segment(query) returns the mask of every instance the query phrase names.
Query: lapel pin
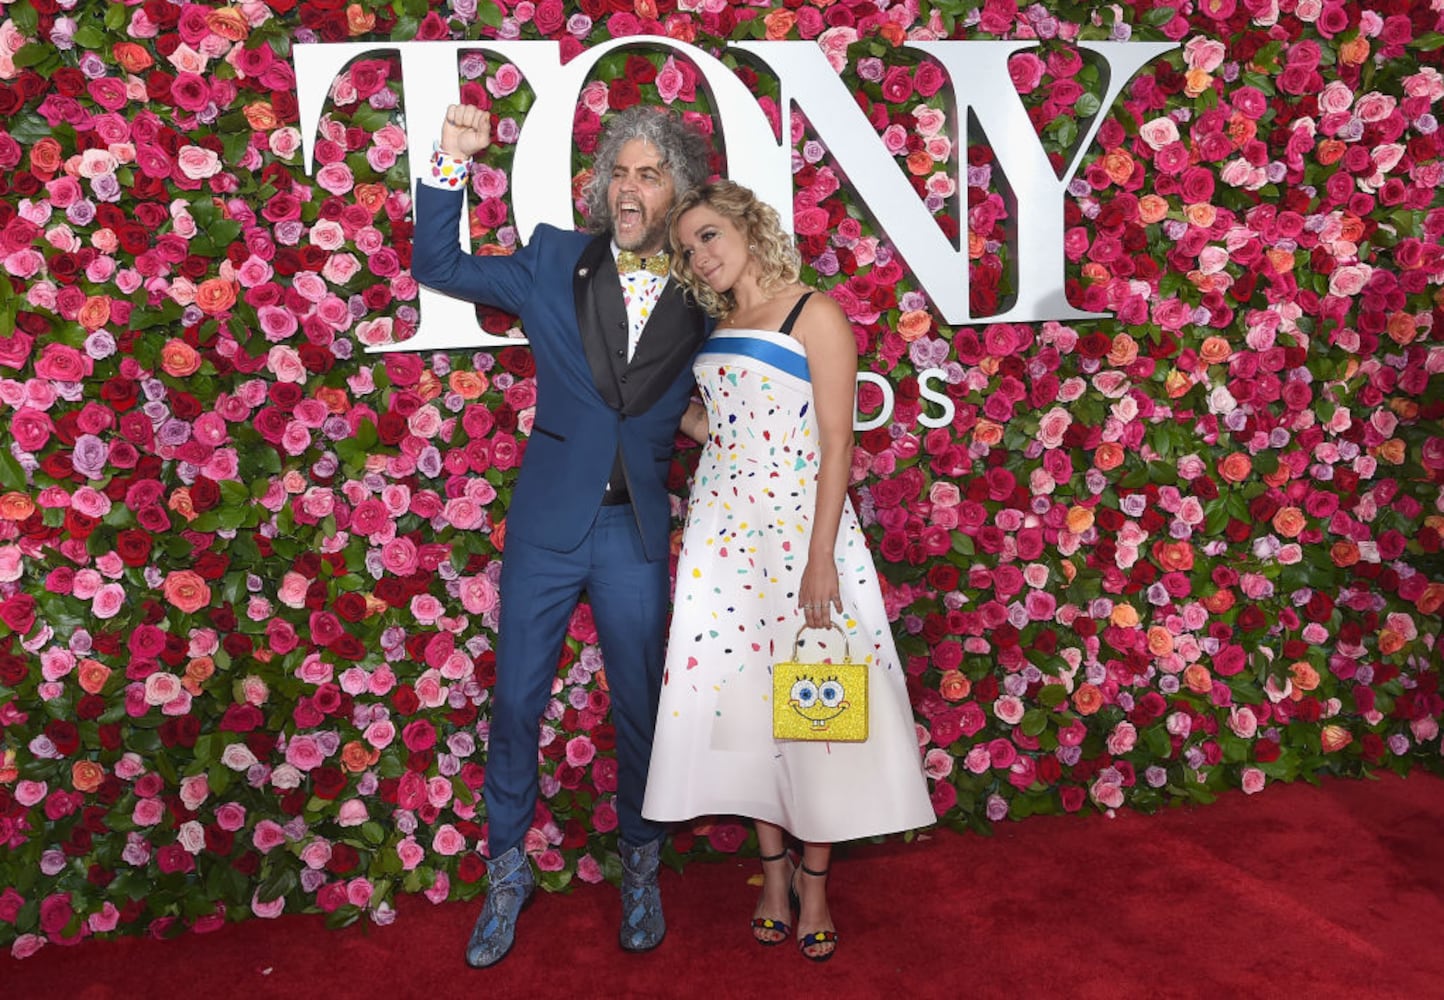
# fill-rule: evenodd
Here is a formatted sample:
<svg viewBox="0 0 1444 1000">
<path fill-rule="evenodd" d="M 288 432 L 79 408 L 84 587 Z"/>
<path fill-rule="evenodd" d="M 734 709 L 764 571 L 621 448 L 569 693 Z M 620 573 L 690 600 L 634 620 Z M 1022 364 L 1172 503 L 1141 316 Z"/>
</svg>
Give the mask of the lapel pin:
<svg viewBox="0 0 1444 1000">
<path fill-rule="evenodd" d="M 583 278 L 587 276 L 589 272 L 587 268 L 583 267 L 578 270 L 578 276 Z"/>
</svg>

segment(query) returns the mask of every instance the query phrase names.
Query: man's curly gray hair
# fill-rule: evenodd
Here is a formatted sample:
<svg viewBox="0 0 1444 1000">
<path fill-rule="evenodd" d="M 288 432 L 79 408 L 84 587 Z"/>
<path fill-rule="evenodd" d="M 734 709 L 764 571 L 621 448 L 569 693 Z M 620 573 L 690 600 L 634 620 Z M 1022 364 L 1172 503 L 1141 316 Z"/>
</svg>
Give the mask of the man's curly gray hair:
<svg viewBox="0 0 1444 1000">
<path fill-rule="evenodd" d="M 711 143 L 699 130 L 686 123 L 678 113 L 654 106 L 636 105 L 616 114 L 606 123 L 595 154 L 591 176 L 583 190 L 588 216 L 588 230 L 599 233 L 611 230 L 612 222 L 607 197 L 611 176 L 622 147 L 632 139 L 643 139 L 661 153 L 662 163 L 671 173 L 676 197 L 680 197 L 706 181 L 710 175 Z"/>
</svg>

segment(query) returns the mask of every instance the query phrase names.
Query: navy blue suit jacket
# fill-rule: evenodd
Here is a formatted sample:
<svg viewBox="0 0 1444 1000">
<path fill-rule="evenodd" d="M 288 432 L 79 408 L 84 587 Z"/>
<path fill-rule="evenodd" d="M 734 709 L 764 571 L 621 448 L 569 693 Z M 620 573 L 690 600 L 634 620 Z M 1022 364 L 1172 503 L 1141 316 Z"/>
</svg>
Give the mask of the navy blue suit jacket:
<svg viewBox="0 0 1444 1000">
<path fill-rule="evenodd" d="M 693 389 L 692 363 L 712 324 L 671 280 L 651 313 L 630 363 L 626 358 L 627 316 L 608 236 L 596 236 L 539 225 L 526 245 L 510 256 L 476 256 L 462 252 L 458 238 L 462 194 L 418 184 L 412 274 L 420 282 L 439 291 L 517 314 L 535 358 L 537 399 L 534 421 L 506 518 L 508 534 L 551 550 L 569 551 L 579 545 L 592 525 L 619 449 L 647 558 L 656 560 L 667 556 L 670 516 L 666 484 L 678 426 Z"/>
</svg>

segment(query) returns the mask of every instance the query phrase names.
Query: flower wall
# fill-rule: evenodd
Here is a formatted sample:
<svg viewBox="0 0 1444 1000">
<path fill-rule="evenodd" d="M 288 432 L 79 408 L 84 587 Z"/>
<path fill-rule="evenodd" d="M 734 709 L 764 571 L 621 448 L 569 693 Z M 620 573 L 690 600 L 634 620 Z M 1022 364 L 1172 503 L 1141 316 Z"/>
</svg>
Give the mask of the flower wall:
<svg viewBox="0 0 1444 1000">
<path fill-rule="evenodd" d="M 0 785 L 0 941 L 18 955 L 97 934 L 202 931 L 229 919 L 308 910 L 387 923 L 396 892 L 465 899 L 481 891 L 488 697 L 509 485 L 527 441 L 536 389 L 526 347 L 441 354 L 366 354 L 417 327 L 405 127 L 399 115 L 400 61 L 384 55 L 354 63 L 332 88 L 311 174 L 302 169 L 292 41 L 559 38 L 567 55 L 617 36 L 667 34 L 727 61 L 776 118 L 777 83 L 723 50 L 728 39 L 811 39 L 821 46 L 942 228 L 967 231 L 974 313 L 1000 312 L 1010 296 L 1010 196 L 985 144 L 956 148 L 943 72 L 899 47 L 908 39 L 1038 39 L 1010 61 L 1012 83 L 1056 161 L 1095 113 L 1106 118 L 1066 197 L 1069 298 L 1108 321 L 948 328 L 858 206 L 838 168 L 802 122 L 794 135 L 794 211 L 808 278 L 827 288 L 853 318 L 862 364 L 896 390 L 889 421 L 858 436 L 853 489 L 883 573 L 939 821 L 976 828 L 1035 813 L 1154 806 L 1297 778 L 1439 762 L 1444 446 L 1444 220 L 1440 6 L 1403 0 L 1237 0 L 1121 5 L 1090 3 L 594 0 L 581 3 L 294 0 L 215 4 L 0 1 Z M 615 876 L 615 766 L 603 664 L 586 607 L 576 612 L 544 724 L 541 808 L 526 843 L 549 888 Z M 472 55 L 459 64 L 465 97 L 494 111 L 497 144 L 473 181 L 471 229 L 482 253 L 513 247 L 507 166 L 531 96 L 515 68 Z M 607 56 L 576 107 L 575 168 L 580 181 L 604 114 L 643 100 L 711 118 L 688 61 L 642 45 Z M 1101 110 L 1099 66 L 1072 42 L 1128 38 L 1177 42 Z M 673 860 L 747 848 L 747 827 L 726 817 L 677 831 Z M 941 368 L 953 419 L 930 429 L 919 374 Z M 681 449 L 674 477 L 680 513 L 692 451 Z M 878 388 L 861 386 L 860 412 L 879 412 Z M 483 310 L 485 328 L 506 333 L 512 318 Z"/>
</svg>

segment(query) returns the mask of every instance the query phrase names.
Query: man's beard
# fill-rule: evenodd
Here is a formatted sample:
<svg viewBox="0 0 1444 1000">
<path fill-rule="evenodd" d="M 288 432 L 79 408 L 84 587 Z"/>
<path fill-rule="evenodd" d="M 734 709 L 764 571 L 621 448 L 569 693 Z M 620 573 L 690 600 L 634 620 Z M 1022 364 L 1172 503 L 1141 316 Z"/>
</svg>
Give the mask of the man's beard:
<svg viewBox="0 0 1444 1000">
<path fill-rule="evenodd" d="M 616 215 L 613 212 L 613 219 L 612 232 L 614 241 L 619 249 L 628 250 L 638 252 L 645 248 L 654 248 L 665 249 L 667 242 L 666 236 L 665 217 L 660 221 L 652 225 L 647 226 L 636 239 L 624 242 L 622 237 L 617 234 Z"/>
</svg>

